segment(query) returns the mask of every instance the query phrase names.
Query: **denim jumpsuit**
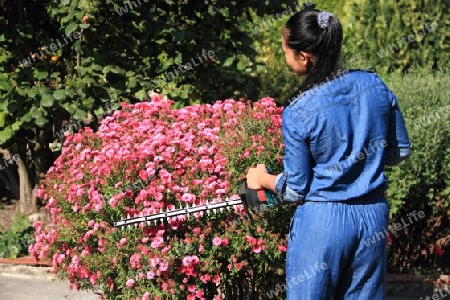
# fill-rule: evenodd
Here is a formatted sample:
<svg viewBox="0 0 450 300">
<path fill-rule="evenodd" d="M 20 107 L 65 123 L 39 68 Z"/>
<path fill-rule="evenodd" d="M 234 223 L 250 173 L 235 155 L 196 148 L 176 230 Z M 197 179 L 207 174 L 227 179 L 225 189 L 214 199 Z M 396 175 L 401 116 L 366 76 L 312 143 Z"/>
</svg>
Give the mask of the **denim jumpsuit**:
<svg viewBox="0 0 450 300">
<path fill-rule="evenodd" d="M 384 299 L 385 290 L 387 234 L 389 209 L 386 197 L 387 181 L 384 171 L 386 165 L 396 165 L 409 156 L 411 147 L 404 121 L 395 96 L 375 73 L 361 70 L 350 70 L 337 77 L 311 89 L 296 98 L 285 108 L 282 118 L 282 132 L 286 150 L 283 162 L 285 171 L 277 176 L 276 191 L 287 202 L 306 201 L 296 209 L 291 222 L 286 261 L 287 300 L 340 300 L 373 300 Z M 368 243 L 375 235 L 378 239 L 373 243 Z"/>
</svg>

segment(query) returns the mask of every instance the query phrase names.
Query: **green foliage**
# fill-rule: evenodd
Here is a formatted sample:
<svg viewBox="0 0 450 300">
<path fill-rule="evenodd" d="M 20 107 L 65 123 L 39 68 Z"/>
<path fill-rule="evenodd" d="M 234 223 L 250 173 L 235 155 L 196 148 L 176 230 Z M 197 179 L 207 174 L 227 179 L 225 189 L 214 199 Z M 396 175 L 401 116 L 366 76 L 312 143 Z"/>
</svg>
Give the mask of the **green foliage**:
<svg viewBox="0 0 450 300">
<path fill-rule="evenodd" d="M 368 0 L 336 0 L 332 1 L 313 1 L 318 9 L 332 11 L 341 21 L 344 33 L 344 42 L 342 50 L 342 63 L 348 68 L 372 69 L 382 74 L 392 73 L 402 73 L 411 69 L 444 70 L 448 67 L 450 48 L 450 36 L 448 31 L 450 6 L 445 0 L 441 0 L 436 3 L 432 1 L 426 1 L 412 2 L 404 0 L 400 1 L 386 0 L 382 1 Z M 288 16 L 276 18 L 268 16 L 256 19 L 254 23 L 248 25 L 248 30 L 253 33 L 254 46 L 258 53 L 258 75 L 261 85 L 259 97 L 269 96 L 281 103 L 293 93 L 301 83 L 286 64 L 281 46 L 281 32 L 282 28 L 292 14 L 289 10 Z M 295 8 L 294 12 L 301 9 L 301 0 Z M 410 42 L 407 37 L 414 34 L 414 41 Z M 437 27 L 430 27 L 434 21 Z M 407 45 L 401 38 L 406 37 Z M 429 22 L 429 28 L 426 27 Z"/>
<path fill-rule="evenodd" d="M 448 186 L 450 178 L 450 152 L 448 146 L 450 135 L 450 91 L 450 79 L 444 74 L 431 74 L 411 73 L 404 76 L 393 76 L 387 77 L 387 83 L 397 96 L 403 112 L 411 141 L 413 145 L 413 153 L 409 159 L 400 165 L 389 169 L 389 178 L 391 185 L 396 187 L 389 192 L 391 199 L 398 201 L 391 209 L 393 214 L 397 213 L 399 208 L 403 205 L 405 200 L 411 201 L 415 199 L 424 201 L 420 208 L 425 208 L 426 201 L 433 201 L 450 197 Z M 444 202 L 442 209 L 448 209 L 448 202 Z M 435 214 L 440 207 L 435 207 Z"/>
<path fill-rule="evenodd" d="M 409 159 L 397 166 L 389 168 L 387 172 L 389 183 L 388 197 L 391 207 L 391 223 L 401 223 L 408 213 L 421 210 L 425 212 L 426 217 L 414 223 L 411 227 L 406 229 L 395 239 L 392 247 L 397 250 L 391 252 L 390 259 L 390 266 L 393 271 L 417 271 L 430 265 L 432 259 L 430 247 L 440 240 L 450 236 L 448 229 L 450 222 L 450 150 L 448 146 L 450 138 L 450 78 L 444 73 L 433 74 L 417 73 L 410 73 L 403 76 L 399 75 L 392 75 L 386 78 L 387 83 L 397 96 L 405 119 L 413 149 L 412 155 Z"/>
<path fill-rule="evenodd" d="M 158 87 L 181 105 L 208 99 L 226 98 L 234 95 L 257 90 L 257 82 L 251 82 L 250 77 L 255 68 L 253 60 L 254 53 L 248 33 L 239 29 L 239 20 L 246 17 L 253 5 L 253 1 L 238 1 L 232 7 L 222 1 L 180 3 L 169 1 L 146 2 L 142 1 L 53 1 L 27 2 L 26 7 L 10 7 L 15 12 L 8 17 L 0 18 L 0 23 L 4 31 L 0 35 L 0 39 L 4 45 L 0 53 L 1 71 L 0 80 L 2 123 L 0 134 L 0 144 L 5 143 L 22 129 L 42 128 L 49 123 L 56 114 L 63 112 L 77 120 L 81 120 L 91 113 L 102 116 L 105 103 L 126 101 L 137 102 L 147 98 L 147 91 Z M 258 7 L 253 10 L 261 15 L 282 9 L 282 1 L 258 1 Z"/>
<path fill-rule="evenodd" d="M 376 0 L 346 0 L 348 7 L 348 21 L 345 25 L 345 36 L 346 40 L 344 52 L 348 60 L 357 60 L 359 64 L 364 64 L 382 73 L 390 72 L 401 73 L 412 68 L 422 68 L 428 70 L 444 70 L 448 66 L 450 47 L 450 35 L 448 31 L 450 8 L 450 3 L 445 0 L 429 0 L 415 1 L 401 0 L 397 1 L 387 0 L 380 1 Z"/>
<path fill-rule="evenodd" d="M 28 247 L 32 241 L 32 233 L 35 231 L 25 216 L 19 214 L 16 216 L 11 225 L 6 231 L 0 234 L 0 257 L 7 258 L 16 258 L 19 256 L 28 254 Z"/>
</svg>

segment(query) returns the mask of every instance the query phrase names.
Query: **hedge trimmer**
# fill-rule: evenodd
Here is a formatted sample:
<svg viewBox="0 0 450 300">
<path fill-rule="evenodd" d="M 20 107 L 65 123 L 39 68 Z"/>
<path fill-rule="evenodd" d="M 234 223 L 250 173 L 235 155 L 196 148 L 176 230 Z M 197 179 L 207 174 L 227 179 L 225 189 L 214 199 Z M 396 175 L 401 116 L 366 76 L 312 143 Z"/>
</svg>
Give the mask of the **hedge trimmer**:
<svg viewBox="0 0 450 300">
<path fill-rule="evenodd" d="M 242 205 L 250 211 L 261 211 L 268 206 L 274 206 L 282 203 L 283 201 L 274 192 L 267 190 L 257 190 L 248 188 L 246 181 L 246 179 L 242 179 L 239 183 L 239 197 L 235 199 L 227 199 L 224 201 L 208 203 L 200 205 L 194 205 L 190 207 L 161 211 L 161 212 L 149 215 L 143 215 L 135 217 L 127 216 L 128 217 L 113 223 L 115 227 L 119 227 L 135 225 L 136 226 L 140 223 L 145 223 L 149 224 L 153 222 L 157 223 L 158 221 L 163 222 L 177 216 L 184 215 L 188 217 L 193 214 L 203 216 L 204 213 L 208 214 L 217 212 L 217 210 L 222 211 L 237 205 Z"/>
</svg>

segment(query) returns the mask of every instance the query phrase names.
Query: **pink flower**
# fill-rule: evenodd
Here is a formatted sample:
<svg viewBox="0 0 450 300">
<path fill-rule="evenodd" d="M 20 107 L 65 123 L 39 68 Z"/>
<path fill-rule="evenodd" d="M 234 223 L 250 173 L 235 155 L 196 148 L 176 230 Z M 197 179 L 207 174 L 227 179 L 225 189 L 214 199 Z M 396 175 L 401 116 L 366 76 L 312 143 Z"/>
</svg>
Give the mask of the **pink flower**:
<svg viewBox="0 0 450 300">
<path fill-rule="evenodd" d="M 219 237 L 214 237 L 213 241 L 213 245 L 216 246 L 220 246 L 222 242 L 222 239 Z"/>
<path fill-rule="evenodd" d="M 146 275 L 147 279 L 153 279 L 155 277 L 155 273 L 152 271 L 148 271 Z"/>
<path fill-rule="evenodd" d="M 150 259 L 150 266 L 154 268 L 159 264 L 160 259 L 157 257 L 153 257 L 151 258 Z"/>
<path fill-rule="evenodd" d="M 95 285 L 97 281 L 97 279 L 95 275 L 91 275 L 89 278 L 91 284 Z"/>
<path fill-rule="evenodd" d="M 144 181 L 148 181 L 147 180 L 149 176 L 148 173 L 144 170 L 140 170 L 139 173 L 139 178 Z"/>
<path fill-rule="evenodd" d="M 141 254 L 136 253 L 131 256 L 130 261 L 131 267 L 135 269 L 140 267 L 140 264 Z"/>
<path fill-rule="evenodd" d="M 159 269 L 160 271 L 164 272 L 168 270 L 169 264 L 170 263 L 164 262 L 160 262 Z"/>
<path fill-rule="evenodd" d="M 196 290 L 196 286 L 194 285 L 189 285 L 188 287 L 188 291 L 192 293 L 194 293 Z"/>
<path fill-rule="evenodd" d="M 207 282 L 211 281 L 211 276 L 208 274 L 204 274 L 206 275 L 200 275 L 200 279 L 203 283 L 207 283 Z"/>
<path fill-rule="evenodd" d="M 126 282 L 126 287 L 131 287 L 135 284 L 135 280 L 133 279 L 128 279 Z"/>
<path fill-rule="evenodd" d="M 150 300 L 150 293 L 149 292 L 145 292 L 143 296 L 142 295 L 142 300 Z"/>
<path fill-rule="evenodd" d="M 260 245 L 254 245 L 252 248 L 253 253 L 259 254 L 260 253 L 262 249 Z"/>
<path fill-rule="evenodd" d="M 252 246 L 256 244 L 257 242 L 256 238 L 253 237 L 249 235 L 247 235 L 246 238 L 247 242 Z"/>
<path fill-rule="evenodd" d="M 282 252 L 286 252 L 287 250 L 287 249 L 286 245 L 279 245 L 278 248 L 278 250 Z"/>
<path fill-rule="evenodd" d="M 229 239 L 227 238 L 222 238 L 220 246 L 227 246 L 229 243 Z"/>
<path fill-rule="evenodd" d="M 196 297 L 200 299 L 205 299 L 203 298 L 204 296 L 204 291 L 202 290 L 197 290 L 195 296 L 196 294 Z"/>
<path fill-rule="evenodd" d="M 195 255 L 191 256 L 185 256 L 182 261 L 183 266 L 187 267 L 192 266 L 198 265 L 200 261 L 200 259 Z"/>
<path fill-rule="evenodd" d="M 214 275 L 213 280 L 213 281 L 215 284 L 219 284 L 221 281 L 221 279 L 219 275 Z"/>
<path fill-rule="evenodd" d="M 159 236 L 152 238 L 151 246 L 154 250 L 155 249 L 159 248 L 163 246 L 164 239 L 160 236 Z"/>
<path fill-rule="evenodd" d="M 163 291 L 167 291 L 168 289 L 168 284 L 165 282 L 163 282 L 161 286 Z"/>
</svg>

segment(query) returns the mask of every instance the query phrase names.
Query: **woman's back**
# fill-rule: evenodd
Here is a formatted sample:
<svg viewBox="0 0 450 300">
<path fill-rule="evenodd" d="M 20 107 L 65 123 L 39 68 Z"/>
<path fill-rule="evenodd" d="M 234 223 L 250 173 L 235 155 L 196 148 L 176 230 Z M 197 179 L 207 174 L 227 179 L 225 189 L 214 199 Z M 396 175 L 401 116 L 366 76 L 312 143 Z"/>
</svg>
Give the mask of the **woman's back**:
<svg viewBox="0 0 450 300">
<path fill-rule="evenodd" d="M 301 178 L 308 178 L 309 186 L 304 184 L 298 192 L 306 195 L 305 200 L 312 201 L 341 201 L 363 196 L 372 193 L 374 197 L 384 197 L 384 191 L 387 187 L 387 182 L 384 175 L 385 157 L 386 151 L 389 158 L 398 146 L 389 144 L 388 127 L 392 116 L 398 108 L 396 99 L 383 82 L 375 73 L 357 70 L 345 71 L 342 75 L 309 90 L 289 104 L 283 116 L 283 122 L 289 123 L 292 139 L 301 138 L 308 141 L 311 157 L 309 162 L 310 168 L 302 172 Z M 300 155 L 290 158 L 296 160 L 305 157 Z M 292 180 L 290 187 L 295 190 L 295 182 Z M 408 141 L 406 136 L 404 147 L 409 147 Z"/>
</svg>

